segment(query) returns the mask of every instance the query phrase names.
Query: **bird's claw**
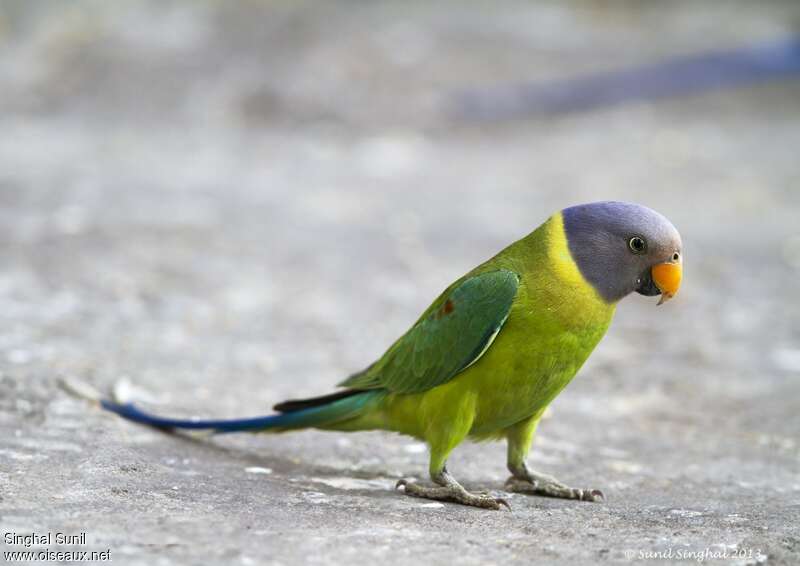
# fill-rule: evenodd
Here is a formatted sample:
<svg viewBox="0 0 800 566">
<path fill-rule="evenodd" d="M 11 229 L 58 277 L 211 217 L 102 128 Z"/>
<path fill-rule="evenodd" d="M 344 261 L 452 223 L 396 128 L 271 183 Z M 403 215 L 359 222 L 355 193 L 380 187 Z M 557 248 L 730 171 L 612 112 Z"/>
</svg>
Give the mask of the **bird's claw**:
<svg viewBox="0 0 800 566">
<path fill-rule="evenodd" d="M 425 487 L 409 481 L 405 479 L 399 479 L 395 485 L 395 489 L 403 488 L 406 495 L 442 501 L 449 501 L 458 503 L 469 506 L 495 510 L 499 510 L 501 506 L 506 507 L 510 512 L 511 508 L 507 500 L 503 498 L 496 498 L 489 495 L 470 493 L 457 483 L 443 486 Z"/>
<path fill-rule="evenodd" d="M 587 489 L 585 490 L 579 490 L 581 493 L 579 499 L 583 501 L 594 502 L 605 502 L 605 497 L 602 491 L 597 489 Z"/>
<path fill-rule="evenodd" d="M 590 502 L 601 502 L 605 501 L 605 497 L 601 490 L 593 489 L 587 489 L 571 488 L 551 479 L 543 479 L 540 477 L 523 478 L 511 476 L 506 483 L 506 489 L 513 492 L 567 499 L 571 499 Z"/>
</svg>

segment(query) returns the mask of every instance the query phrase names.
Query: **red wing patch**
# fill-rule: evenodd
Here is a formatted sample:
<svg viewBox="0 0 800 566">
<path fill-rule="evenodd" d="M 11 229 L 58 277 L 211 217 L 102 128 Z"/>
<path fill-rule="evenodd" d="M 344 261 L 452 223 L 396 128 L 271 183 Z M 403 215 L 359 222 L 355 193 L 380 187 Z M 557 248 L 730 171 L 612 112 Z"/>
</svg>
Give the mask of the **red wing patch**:
<svg viewBox="0 0 800 566">
<path fill-rule="evenodd" d="M 451 299 L 447 299 L 445 303 L 442 306 L 437 312 L 435 316 L 438 319 L 453 312 L 455 307 L 454 303 Z"/>
</svg>

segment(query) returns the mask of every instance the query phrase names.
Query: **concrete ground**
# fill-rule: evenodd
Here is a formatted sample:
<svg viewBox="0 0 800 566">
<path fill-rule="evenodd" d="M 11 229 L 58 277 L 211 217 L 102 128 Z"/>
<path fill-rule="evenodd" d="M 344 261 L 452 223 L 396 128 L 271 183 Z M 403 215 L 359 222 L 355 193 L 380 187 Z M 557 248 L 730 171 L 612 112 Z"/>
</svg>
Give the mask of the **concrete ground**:
<svg viewBox="0 0 800 566">
<path fill-rule="evenodd" d="M 800 81 L 788 81 L 660 102 L 479 124 L 448 112 L 455 92 L 560 77 L 784 36 L 800 22 L 797 3 L 457 3 L 15 1 L 0 6 L 0 518 L 5 552 L 26 549 L 5 539 L 7 533 L 86 533 L 86 545 L 63 549 L 104 551 L 119 564 L 485 564 L 530 563 L 563 564 L 695 562 L 800 564 L 800 305 L 797 280 L 800 275 Z M 678 298 L 663 307 L 638 295 L 623 302 L 606 340 L 555 404 L 535 443 L 531 464 L 574 485 L 604 489 L 607 502 L 594 504 L 509 495 L 513 512 L 490 512 L 405 497 L 391 488 L 398 477 L 426 477 L 425 447 L 410 439 L 382 433 L 233 436 L 191 441 L 128 424 L 62 392 L 56 381 L 66 375 L 105 390 L 125 378 L 142 404 L 166 414 L 228 417 L 264 414 L 277 400 L 329 392 L 338 380 L 376 359 L 448 283 L 569 203 L 619 198 L 649 204 L 673 220 L 685 239 L 685 284 Z M 463 444 L 448 466 L 470 489 L 504 490 L 504 445 Z"/>
</svg>

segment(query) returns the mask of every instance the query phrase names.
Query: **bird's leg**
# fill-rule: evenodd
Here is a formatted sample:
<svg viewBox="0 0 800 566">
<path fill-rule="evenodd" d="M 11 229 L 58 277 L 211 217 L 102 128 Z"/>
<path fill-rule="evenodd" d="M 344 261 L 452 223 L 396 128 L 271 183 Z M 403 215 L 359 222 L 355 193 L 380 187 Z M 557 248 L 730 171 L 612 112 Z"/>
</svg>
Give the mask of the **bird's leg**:
<svg viewBox="0 0 800 566">
<path fill-rule="evenodd" d="M 560 498 L 595 502 L 604 500 L 604 496 L 601 490 L 573 488 L 566 485 L 551 476 L 539 473 L 529 469 L 524 461 L 520 465 L 513 467 L 509 465 L 512 476 L 506 481 L 506 488 L 511 492 Z"/>
<path fill-rule="evenodd" d="M 437 412 L 438 417 L 446 420 L 437 426 L 431 425 L 426 439 L 430 449 L 429 472 L 431 479 L 436 486 L 426 487 L 402 479 L 397 482 L 396 488 L 403 486 L 405 494 L 435 500 L 456 502 L 464 505 L 497 510 L 503 505 L 510 509 L 507 501 L 482 494 L 471 494 L 453 478 L 446 469 L 446 461 L 450 453 L 466 436 L 473 421 L 475 408 L 474 403 L 452 402 L 443 404 L 450 410 Z"/>
<path fill-rule="evenodd" d="M 539 473 L 529 469 L 526 460 L 542 411 L 507 429 L 508 453 L 507 466 L 512 475 L 506 483 L 506 488 L 511 492 L 587 501 L 602 501 L 604 497 L 601 491 L 594 489 L 583 489 L 569 487 L 551 476 Z"/>
<path fill-rule="evenodd" d="M 438 473 L 431 473 L 431 480 L 438 485 L 434 487 L 427 487 L 402 479 L 397 482 L 396 487 L 403 486 L 405 494 L 413 496 L 435 500 L 448 501 L 481 508 L 497 510 L 502 505 L 510 509 L 509 505 L 505 499 L 492 497 L 488 495 L 470 493 L 453 478 L 444 466 Z"/>
</svg>

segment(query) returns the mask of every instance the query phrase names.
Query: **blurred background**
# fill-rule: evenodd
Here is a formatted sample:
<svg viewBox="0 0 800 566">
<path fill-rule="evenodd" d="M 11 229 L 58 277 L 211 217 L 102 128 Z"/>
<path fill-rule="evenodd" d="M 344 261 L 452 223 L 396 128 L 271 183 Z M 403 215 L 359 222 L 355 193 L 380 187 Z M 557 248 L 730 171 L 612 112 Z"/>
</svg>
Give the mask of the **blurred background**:
<svg viewBox="0 0 800 566">
<path fill-rule="evenodd" d="M 571 564 L 630 561 L 629 551 L 751 551 L 736 563 L 796 564 L 800 559 L 800 406 L 800 153 L 800 6 L 795 2 L 280 2 L 4 0 L 0 8 L 0 523 L 6 532 L 87 532 L 89 551 L 110 548 L 113 561 L 167 565 L 212 559 L 238 564 L 430 561 L 434 563 L 528 562 L 534 556 Z M 372 362 L 449 283 L 568 204 L 607 199 L 637 201 L 664 213 L 682 231 L 686 277 L 680 295 L 664 307 L 638 295 L 622 303 L 609 334 L 541 426 L 531 465 L 575 485 L 603 489 L 609 502 L 601 506 L 515 495 L 513 516 L 408 499 L 390 491 L 399 476 L 427 477 L 425 447 L 407 438 L 380 433 L 229 437 L 194 443 L 131 425 L 64 394 L 55 380 L 70 375 L 105 391 L 122 378 L 131 381 L 134 398 L 164 414 L 230 417 L 263 414 L 282 399 L 327 393 L 338 380 Z M 470 488 L 500 491 L 506 475 L 503 444 L 462 445 L 449 468 Z"/>
</svg>

